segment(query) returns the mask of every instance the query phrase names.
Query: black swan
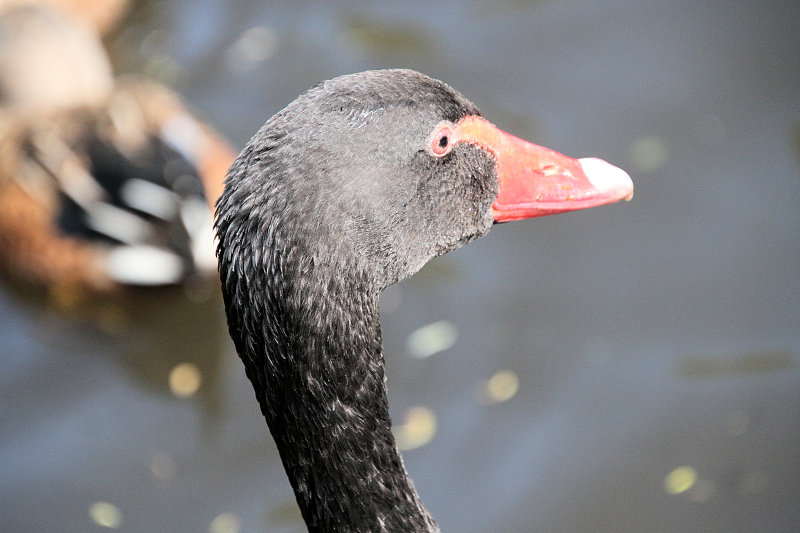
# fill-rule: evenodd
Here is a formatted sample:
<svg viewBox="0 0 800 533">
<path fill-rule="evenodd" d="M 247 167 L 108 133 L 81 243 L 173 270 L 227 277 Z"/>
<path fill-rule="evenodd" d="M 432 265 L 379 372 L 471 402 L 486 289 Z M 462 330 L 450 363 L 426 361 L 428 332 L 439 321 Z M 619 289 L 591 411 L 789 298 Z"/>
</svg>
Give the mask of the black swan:
<svg viewBox="0 0 800 533">
<path fill-rule="evenodd" d="M 136 77 L 113 78 L 109 60 L 98 35 L 62 13 L 40 5 L 0 9 L 0 274 L 14 283 L 47 291 L 51 294 L 96 295 L 117 293 L 127 286 L 173 285 L 201 277 L 216 278 L 212 223 L 213 203 L 222 191 L 222 179 L 236 155 L 226 141 L 195 117 L 170 88 Z"/>
<path fill-rule="evenodd" d="M 447 84 L 410 70 L 381 70 L 343 76 L 317 84 L 268 120 L 245 147 L 229 171 L 217 209 L 218 260 L 229 329 L 275 441 L 309 531 L 438 531 L 438 526 L 422 504 L 406 472 L 392 434 L 385 388 L 378 299 L 382 289 L 416 272 L 430 259 L 485 235 L 494 223 L 596 206 L 632 196 L 633 184 L 625 172 L 599 159 L 576 160 L 509 135 L 482 118 L 477 107 Z"/>
</svg>

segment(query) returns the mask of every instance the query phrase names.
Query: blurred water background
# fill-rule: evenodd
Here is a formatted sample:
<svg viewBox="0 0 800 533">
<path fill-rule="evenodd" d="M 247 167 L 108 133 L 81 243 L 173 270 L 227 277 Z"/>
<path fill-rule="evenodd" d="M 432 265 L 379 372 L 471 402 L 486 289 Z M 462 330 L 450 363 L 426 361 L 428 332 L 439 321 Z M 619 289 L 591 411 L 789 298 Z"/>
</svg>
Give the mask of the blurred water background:
<svg viewBox="0 0 800 533">
<path fill-rule="evenodd" d="M 415 277 L 387 291 L 381 304 L 390 402 L 407 469 L 443 531 L 788 532 L 800 529 L 800 21 L 793 2 L 611 1 L 269 2 L 133 1 L 122 23 L 104 39 L 116 71 L 142 74 L 175 88 L 203 118 L 240 148 L 268 117 L 319 80 L 370 68 L 409 67 L 446 81 L 472 99 L 502 129 L 570 155 L 601 157 L 628 170 L 637 186 L 634 202 L 495 227 L 487 238 L 433 262 Z M 119 301 L 102 301 L 91 314 L 65 313 L 51 299 L 28 299 L 7 283 L 0 292 L 0 530 L 12 532 L 128 531 L 303 532 L 286 476 L 225 328 L 216 286 L 137 293 Z"/>
</svg>

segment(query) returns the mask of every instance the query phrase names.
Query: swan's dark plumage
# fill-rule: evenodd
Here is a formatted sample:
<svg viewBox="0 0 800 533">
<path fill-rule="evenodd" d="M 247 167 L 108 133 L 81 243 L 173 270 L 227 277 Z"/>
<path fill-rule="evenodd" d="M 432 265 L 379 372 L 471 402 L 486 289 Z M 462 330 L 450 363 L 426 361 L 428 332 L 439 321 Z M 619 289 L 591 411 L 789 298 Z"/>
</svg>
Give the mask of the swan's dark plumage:
<svg viewBox="0 0 800 533">
<path fill-rule="evenodd" d="M 479 110 L 446 84 L 411 71 L 389 70 L 346 76 L 318 84 L 270 119 L 252 139 L 231 168 L 218 207 L 219 261 L 230 331 L 278 447 L 307 524 L 312 531 L 430 531 L 437 527 L 418 499 L 394 444 L 386 399 L 378 308 L 379 290 L 417 271 L 427 260 L 486 233 L 492 224 L 491 205 L 497 193 L 490 155 L 472 145 L 459 146 L 449 157 L 434 159 L 424 151 L 429 132 L 443 120 L 454 122 Z"/>
<path fill-rule="evenodd" d="M 495 220 L 514 220 L 608 203 L 632 195 L 632 184 L 626 173 L 600 160 L 575 160 L 511 136 L 485 121 L 472 103 L 444 83 L 409 70 L 383 70 L 344 76 L 318 84 L 271 118 L 251 140 L 229 171 L 217 209 L 218 260 L 230 332 L 274 437 L 306 523 L 311 531 L 438 531 L 436 524 L 422 505 L 406 473 L 392 435 L 384 383 L 384 368 L 377 300 L 381 289 L 416 272 L 428 260 L 486 234 Z"/>
<path fill-rule="evenodd" d="M 427 531 L 438 530 L 409 481 L 392 436 L 385 391 L 378 304 L 379 290 L 417 271 L 427 260 L 486 233 L 492 224 L 491 205 L 497 193 L 491 155 L 473 145 L 462 145 L 445 158 L 433 158 L 424 150 L 428 136 L 438 123 L 480 113 L 472 103 L 443 83 L 411 71 L 387 70 L 345 76 L 318 84 L 267 121 L 242 152 L 230 170 L 218 208 L 219 262 L 230 330 L 277 445 L 310 531 Z"/>
</svg>

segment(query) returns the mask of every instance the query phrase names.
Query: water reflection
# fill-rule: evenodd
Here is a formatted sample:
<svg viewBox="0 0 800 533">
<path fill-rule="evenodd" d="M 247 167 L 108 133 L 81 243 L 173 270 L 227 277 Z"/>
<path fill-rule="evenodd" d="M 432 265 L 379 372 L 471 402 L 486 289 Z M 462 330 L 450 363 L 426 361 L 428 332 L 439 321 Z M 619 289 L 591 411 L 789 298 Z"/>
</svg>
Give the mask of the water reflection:
<svg viewBox="0 0 800 533">
<path fill-rule="evenodd" d="M 476 388 L 476 400 L 481 404 L 486 405 L 490 405 L 507 401 L 513 398 L 517 393 L 519 389 L 519 377 L 513 371 L 507 370 L 499 370 L 488 379 L 484 381 L 479 382 Z"/>
<path fill-rule="evenodd" d="M 21 304 L 43 309 L 59 324 L 58 330 L 74 330 L 76 342 L 84 338 L 104 346 L 115 364 L 123 365 L 128 375 L 141 383 L 145 388 L 181 398 L 188 398 L 196 395 L 206 416 L 213 418 L 220 412 L 222 393 L 219 380 L 223 356 L 227 356 L 230 349 L 221 298 L 214 289 L 217 284 L 207 279 L 208 289 L 202 291 L 205 296 L 200 297 L 195 286 L 190 293 L 183 287 L 164 288 L 150 291 L 130 290 L 121 297 L 96 297 L 90 300 L 71 301 L 69 305 L 55 304 L 51 294 L 12 291 L 7 293 L 9 297 Z"/>
<path fill-rule="evenodd" d="M 638 174 L 646 174 L 654 172 L 660 169 L 667 163 L 668 153 L 668 148 L 663 140 L 656 136 L 647 136 L 636 140 L 629 149 L 629 159 L 632 171 Z"/>
<path fill-rule="evenodd" d="M 272 57 L 278 44 L 278 36 L 274 29 L 264 26 L 256 26 L 245 31 L 228 49 L 226 53 L 226 62 L 230 71 L 239 72 L 258 68 L 263 62 Z"/>
<path fill-rule="evenodd" d="M 441 352 L 448 350 L 456 344 L 458 337 L 458 330 L 456 326 L 450 322 L 446 321 L 439 321 L 420 327 L 411 333 L 407 341 L 407 348 L 410 355 L 417 359 L 424 359 Z"/>
<path fill-rule="evenodd" d="M 118 507 L 110 503 L 100 501 L 92 504 L 89 508 L 89 514 L 94 522 L 100 526 L 112 529 L 117 529 L 123 524 L 122 515 Z"/>
<path fill-rule="evenodd" d="M 241 522 L 237 515 L 230 513 L 223 513 L 215 518 L 211 523 L 209 527 L 209 533 L 239 533 L 241 526 Z"/>
<path fill-rule="evenodd" d="M 671 471 L 664 479 L 664 488 L 667 493 L 672 494 L 680 494 L 685 492 L 694 486 L 697 480 L 697 472 L 690 466 L 681 466 Z"/>
<path fill-rule="evenodd" d="M 684 376 L 699 379 L 719 378 L 728 375 L 755 375 L 776 372 L 791 372 L 797 365 L 795 356 L 792 352 L 784 350 L 777 350 L 773 351 L 766 351 L 748 352 L 740 354 L 733 354 L 726 356 L 686 356 L 680 364 L 679 373 Z"/>
<path fill-rule="evenodd" d="M 416 406 L 407 410 L 403 418 L 402 424 L 393 427 L 393 431 L 398 448 L 402 451 L 412 450 L 428 444 L 433 438 L 436 432 L 437 424 L 437 418 L 434 412 L 430 408 L 422 406 Z"/>
<path fill-rule="evenodd" d="M 337 36 L 337 40 L 343 48 L 350 49 L 357 54 L 364 53 L 386 58 L 401 58 L 406 61 L 414 57 L 436 55 L 438 47 L 435 39 L 420 25 L 408 21 L 396 20 L 381 20 L 377 18 L 369 18 L 349 9 L 345 9 L 340 17 L 340 23 L 343 28 Z"/>
</svg>

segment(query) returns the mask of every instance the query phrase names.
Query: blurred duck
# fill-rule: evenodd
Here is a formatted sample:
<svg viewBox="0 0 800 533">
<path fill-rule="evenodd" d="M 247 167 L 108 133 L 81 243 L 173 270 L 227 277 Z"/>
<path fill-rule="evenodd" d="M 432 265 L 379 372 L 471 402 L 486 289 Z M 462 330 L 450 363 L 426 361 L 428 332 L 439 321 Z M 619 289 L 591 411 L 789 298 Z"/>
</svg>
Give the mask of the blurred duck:
<svg viewBox="0 0 800 533">
<path fill-rule="evenodd" d="M 0 11 L 0 271 L 6 277 L 38 288 L 66 287 L 96 293 L 113 291 L 127 285 L 140 286 L 172 285 L 217 272 L 213 248 L 211 207 L 221 191 L 223 175 L 235 156 L 228 144 L 186 110 L 177 96 L 166 87 L 136 79 L 113 79 L 106 54 L 95 31 L 61 13 L 39 6 L 24 6 Z"/>
<path fill-rule="evenodd" d="M 34 5 L 47 6 L 61 10 L 73 17 L 81 20 L 102 34 L 112 31 L 123 17 L 129 6 L 129 0 L 0 0 L 0 12 L 17 6 Z"/>
</svg>

